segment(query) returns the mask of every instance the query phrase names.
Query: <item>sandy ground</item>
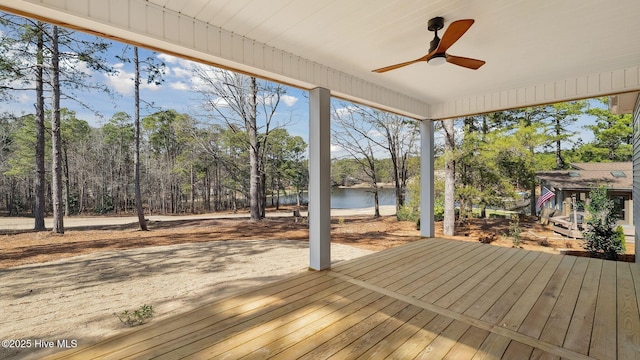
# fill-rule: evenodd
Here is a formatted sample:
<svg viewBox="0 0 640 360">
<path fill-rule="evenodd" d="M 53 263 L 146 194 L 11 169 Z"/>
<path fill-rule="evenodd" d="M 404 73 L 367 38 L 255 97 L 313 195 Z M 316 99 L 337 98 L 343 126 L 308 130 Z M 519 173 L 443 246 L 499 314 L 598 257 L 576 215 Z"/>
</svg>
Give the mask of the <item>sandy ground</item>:
<svg viewBox="0 0 640 360">
<path fill-rule="evenodd" d="M 308 243 L 294 240 L 244 240 L 240 241 L 215 241 L 98 252 L 55 261 L 0 270 L 0 307 L 3 315 L 0 319 L 0 339 L 30 339 L 31 349 L 0 349 L 0 358 L 26 358 L 35 359 L 59 349 L 35 349 L 35 341 L 76 340 L 79 347 L 128 330 L 112 313 L 137 308 L 144 304 L 152 304 L 156 315 L 154 320 L 190 310 L 224 297 L 307 270 L 308 262 Z M 332 260 L 336 262 L 368 254 L 373 251 L 340 244 L 332 244 Z"/>
<path fill-rule="evenodd" d="M 64 222 L 65 228 L 79 228 L 93 226 L 118 225 L 135 224 L 138 220 L 136 216 L 73 216 L 64 218 Z M 249 218 L 250 214 L 245 211 L 236 213 L 213 213 L 190 215 L 148 215 L 145 218 L 152 222 L 167 221 L 171 221 L 177 218 L 181 220 L 195 220 L 218 219 L 225 218 L 230 219 Z M 29 217 L 0 217 L 0 234 L 4 232 L 12 232 L 18 230 L 28 230 L 33 229 L 34 223 L 34 219 Z M 350 216 L 365 216 L 374 214 L 374 208 L 362 208 L 358 209 L 331 209 L 331 217 Z M 380 213 L 384 216 L 394 215 L 396 210 L 394 205 L 385 205 L 380 207 Z M 290 215 L 292 212 L 288 210 L 283 210 L 278 212 L 272 211 L 266 214 L 267 217 L 280 217 L 284 215 Z M 47 217 L 45 220 L 45 226 L 48 230 L 52 228 L 53 218 Z M 301 211 L 301 216 L 307 216 L 307 211 Z"/>
</svg>

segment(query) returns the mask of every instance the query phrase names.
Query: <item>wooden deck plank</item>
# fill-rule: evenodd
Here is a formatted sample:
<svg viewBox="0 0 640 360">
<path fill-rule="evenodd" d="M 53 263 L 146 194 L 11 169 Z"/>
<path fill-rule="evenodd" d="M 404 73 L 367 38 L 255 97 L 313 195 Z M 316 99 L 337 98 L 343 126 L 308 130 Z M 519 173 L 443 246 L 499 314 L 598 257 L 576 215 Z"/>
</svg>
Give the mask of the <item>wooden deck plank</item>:
<svg viewBox="0 0 640 360">
<path fill-rule="evenodd" d="M 397 314 L 389 318 L 385 321 L 377 326 L 366 334 L 356 339 L 351 343 L 340 350 L 328 358 L 336 360 L 341 359 L 354 359 L 360 356 L 381 341 L 386 341 L 385 338 L 395 331 L 401 326 L 417 315 L 422 309 L 413 305 L 409 305 L 403 309 Z"/>
<path fill-rule="evenodd" d="M 477 284 L 473 288 L 447 307 L 450 310 L 461 313 L 468 309 L 487 293 L 492 288 L 501 281 L 506 274 L 507 274 L 528 255 L 528 252 L 522 251 L 517 251 L 515 255 L 511 256 L 508 260 L 501 265 L 493 272 L 491 276 L 484 279 Z"/>
<path fill-rule="evenodd" d="M 618 325 L 617 333 L 618 349 L 618 359 L 640 359 L 640 322 L 637 321 L 640 317 L 638 305 L 638 301 L 636 297 L 636 291 L 630 267 L 639 265 L 619 262 L 617 266 L 618 291 L 617 296 L 617 311 L 618 317 L 617 321 Z"/>
<path fill-rule="evenodd" d="M 425 310 L 419 311 L 419 313 L 375 345 L 370 348 L 356 359 L 366 360 L 371 359 L 383 359 L 385 358 L 396 349 L 395 344 L 402 344 L 409 337 L 415 334 L 418 330 L 425 326 L 435 318 L 437 314 L 433 312 Z"/>
<path fill-rule="evenodd" d="M 555 345 L 561 345 L 564 341 L 578 297 L 590 259 L 586 258 L 578 258 L 560 294 L 556 303 L 550 314 L 539 339 Z"/>
<path fill-rule="evenodd" d="M 478 271 L 470 277 L 463 281 L 456 287 L 432 303 L 442 307 L 447 308 L 467 294 L 480 284 L 487 282 L 492 276 L 495 273 L 510 259 L 518 253 L 517 249 L 504 248 L 507 252 L 502 253 L 500 257 Z M 425 297 L 424 299 L 427 301 L 433 300 Z"/>
<path fill-rule="evenodd" d="M 239 316 L 233 316 L 217 321 L 206 321 L 206 327 L 196 326 L 187 327 L 175 336 L 170 338 L 156 337 L 147 342 L 141 351 L 134 352 L 133 349 L 123 349 L 130 355 L 141 357 L 147 355 L 160 356 L 175 349 L 180 349 L 188 345 L 195 349 L 200 344 L 209 345 L 243 331 L 250 332 L 251 326 L 256 326 L 274 317 L 280 316 L 279 320 L 283 322 L 290 321 L 295 318 L 322 309 L 323 305 L 316 302 L 320 299 L 325 299 L 326 304 L 343 302 L 351 296 L 357 297 L 363 295 L 358 287 L 346 287 L 339 285 L 314 294 L 312 296 L 295 299 L 288 303 L 262 308 L 258 311 L 248 312 Z M 122 358 L 126 357 L 114 353 L 112 358 Z M 219 340 L 213 341 L 209 339 L 213 337 Z"/>
<path fill-rule="evenodd" d="M 511 339 L 498 335 L 494 333 L 490 333 L 487 337 L 483 343 L 482 343 L 474 357 L 471 359 L 475 360 L 496 359 L 501 359 L 508 346 L 511 341 Z"/>
<path fill-rule="evenodd" d="M 351 344 L 355 339 L 360 338 L 366 335 L 373 329 L 382 324 L 390 318 L 397 316 L 402 310 L 407 308 L 409 305 L 401 301 L 394 301 L 394 302 L 365 318 L 360 319 L 356 318 L 345 318 L 338 323 L 317 333 L 303 341 L 296 344 L 281 354 L 281 358 L 286 358 L 285 353 L 294 348 L 294 353 L 305 354 L 300 356 L 296 356 L 297 359 L 304 360 L 326 359 Z"/>
<path fill-rule="evenodd" d="M 550 315 L 553 309 L 577 258 L 573 256 L 563 256 L 560 264 L 549 281 L 543 292 L 527 315 L 527 316 L 518 330 L 519 332 L 531 337 L 538 339 L 539 338 Z"/>
<path fill-rule="evenodd" d="M 257 288 L 253 289 L 238 296 L 234 296 L 232 300 L 225 298 L 208 305 L 185 313 L 176 318 L 171 318 L 160 321 L 154 322 L 152 326 L 145 326 L 110 338 L 97 344 L 79 348 L 56 354 L 55 357 L 73 358 L 75 353 L 81 353 L 78 358 L 83 359 L 104 356 L 115 348 L 123 348 L 145 342 L 150 339 L 186 326 L 190 326 L 194 319 L 211 319 L 216 316 L 224 319 L 234 312 L 242 312 L 268 305 L 273 302 L 272 296 L 279 294 L 283 297 L 291 296 L 328 282 L 330 278 L 321 273 L 307 272 L 296 276 Z M 331 281 L 331 284 L 339 284 L 339 282 Z"/>
<path fill-rule="evenodd" d="M 516 280 L 508 289 L 485 313 L 481 318 L 483 321 L 515 330 L 518 328 L 525 315 L 520 314 L 529 311 L 533 305 L 533 299 L 537 299 L 552 272 L 557 266 L 558 257 L 547 254 L 541 254 L 531 264 Z M 517 303 L 519 307 L 510 314 L 509 322 L 501 321 Z M 542 282 L 534 282 L 537 278 Z M 550 266 L 545 266 L 550 263 Z"/>
<path fill-rule="evenodd" d="M 339 270 L 339 272 L 358 279 L 367 280 L 377 278 L 382 279 L 386 276 L 390 276 L 402 272 L 406 272 L 409 266 L 417 264 L 424 264 L 425 267 L 438 261 L 438 258 L 432 259 L 434 253 L 440 253 L 445 258 L 457 253 L 463 249 L 463 244 L 454 244 L 454 246 L 449 246 L 445 243 L 436 243 L 432 246 L 419 248 L 407 253 L 403 253 L 392 259 L 377 262 L 356 272 L 351 272 L 347 273 Z"/>
<path fill-rule="evenodd" d="M 417 259 L 413 262 L 406 262 L 407 268 L 403 271 L 397 272 L 391 271 L 380 275 L 374 279 L 369 279 L 365 282 L 374 284 L 378 286 L 387 288 L 393 291 L 400 291 L 400 289 L 407 292 L 414 288 L 420 288 L 426 282 L 433 280 L 436 276 L 435 274 L 443 269 L 447 269 L 454 265 L 450 259 L 453 256 L 458 256 L 462 261 L 473 258 L 474 251 L 475 247 L 464 246 L 461 242 L 455 242 L 463 246 L 457 254 L 455 250 L 447 256 L 442 256 L 432 262 L 421 259 Z"/>
<path fill-rule="evenodd" d="M 396 313 L 407 305 L 388 297 L 380 297 L 372 298 L 369 304 L 363 303 L 356 309 L 358 305 L 354 305 L 352 312 L 340 312 L 332 319 L 320 319 L 314 322 L 309 322 L 277 339 L 273 338 L 273 342 L 266 344 L 250 343 L 244 344 L 240 347 L 225 353 L 223 357 L 230 358 L 260 359 L 267 355 L 272 359 L 298 359 L 336 337 L 345 331 L 367 320 L 380 320 L 380 318 L 370 318 L 378 312 L 386 310 Z M 247 348 L 257 350 L 247 352 Z M 330 345 L 325 349 L 331 351 Z"/>
<path fill-rule="evenodd" d="M 600 275 L 602 267 L 602 261 L 594 259 L 589 262 L 576 304 L 563 345 L 564 347 L 585 355 L 589 354 L 589 347 L 591 339 L 591 330 L 593 327 L 593 321 L 595 313 L 595 305 L 596 307 Z"/>
<path fill-rule="evenodd" d="M 551 256 L 542 269 L 535 274 L 533 279 L 527 287 L 522 290 L 518 290 L 521 294 L 510 309 L 502 318 L 498 318 L 500 326 L 514 331 L 518 330 L 527 316 L 531 311 L 543 292 L 555 272 L 562 261 L 562 257 L 556 256 Z M 501 312 L 495 312 L 497 316 Z M 529 270 L 533 272 L 534 268 Z M 509 290 L 514 292 L 514 289 Z"/>
<path fill-rule="evenodd" d="M 430 241 L 423 240 L 412 243 L 408 246 L 404 246 L 385 250 L 381 252 L 370 254 L 355 260 L 360 260 L 345 264 L 340 263 L 332 267 L 332 271 L 340 272 L 355 277 L 377 271 L 384 267 L 389 267 L 392 263 L 402 262 L 402 260 L 417 254 L 427 254 L 434 251 L 443 250 L 447 247 L 447 243 L 440 241 Z"/>
<path fill-rule="evenodd" d="M 560 360 L 561 358 L 559 356 L 545 352 L 539 349 L 534 349 L 534 350 L 530 358 L 532 360 Z"/>
<path fill-rule="evenodd" d="M 470 327 L 467 331 L 459 340 L 456 344 L 443 359 L 446 360 L 454 360 L 471 359 L 477 353 L 478 349 L 490 333 L 484 329 L 480 329 L 475 327 Z"/>
<path fill-rule="evenodd" d="M 464 252 L 472 251 L 468 249 L 462 244 L 458 243 L 448 246 L 445 242 L 436 247 L 432 247 L 420 253 L 417 249 L 413 252 L 418 255 L 409 257 L 405 255 L 396 259 L 394 263 L 387 263 L 374 271 L 369 270 L 366 274 L 359 274 L 339 272 L 355 278 L 358 274 L 357 278 L 369 281 L 384 281 L 385 278 L 404 272 L 406 274 L 407 270 L 414 266 L 421 268 L 437 266 L 435 264 L 444 264 L 446 259 L 456 254 L 460 255 Z M 434 253 L 442 254 L 442 257 L 434 257 Z"/>
<path fill-rule="evenodd" d="M 612 261 L 603 261 L 601 275 L 599 283 L 598 297 L 597 301 L 590 347 L 589 356 L 599 359 L 615 359 L 617 356 L 617 315 L 616 302 L 617 292 L 617 279 L 616 262 Z"/>
<path fill-rule="evenodd" d="M 396 291 L 404 295 L 409 295 L 413 297 L 420 298 L 438 287 L 465 270 L 465 268 L 481 261 L 488 256 L 498 250 L 495 247 L 478 244 L 481 246 L 470 248 L 475 250 L 464 254 L 454 259 L 450 259 L 444 264 L 434 269 L 427 272 L 421 271 L 417 271 L 411 275 L 412 281 Z"/>
<path fill-rule="evenodd" d="M 398 360 L 413 359 L 441 333 L 445 329 L 454 321 L 452 319 L 442 315 L 437 315 L 434 319 L 425 326 L 417 330 L 412 336 L 408 337 L 404 343 L 401 343 L 401 346 L 395 347 L 395 350 L 384 359 L 394 359 Z"/>
<path fill-rule="evenodd" d="M 119 359 L 126 358 L 125 354 L 140 356 L 150 351 L 160 354 L 184 343 L 188 343 L 196 340 L 203 336 L 212 334 L 232 331 L 241 318 L 244 326 L 259 323 L 265 318 L 285 315 L 294 310 L 301 312 L 313 310 L 307 304 L 321 298 L 328 297 L 332 299 L 341 297 L 357 291 L 358 287 L 349 287 L 340 283 L 326 282 L 318 286 L 314 286 L 290 295 L 278 296 L 271 299 L 268 304 L 258 304 L 254 307 L 239 310 L 234 312 L 228 311 L 219 314 L 219 316 L 205 317 L 201 318 L 197 316 L 188 317 L 176 319 L 173 323 L 188 322 L 188 326 L 177 326 L 172 323 L 166 330 L 173 329 L 155 336 L 144 342 L 139 342 L 133 346 L 125 347 L 120 344 L 120 350 L 110 354 L 104 359 Z M 149 341 L 157 345 L 150 348 Z"/>
<path fill-rule="evenodd" d="M 475 318 L 480 319 L 493 305 L 515 282 L 520 275 L 539 257 L 540 253 L 532 252 L 527 252 L 524 258 L 520 261 L 518 263 L 481 297 L 470 306 L 463 314 Z"/>
<path fill-rule="evenodd" d="M 429 247 L 438 246 L 442 246 L 441 242 L 425 243 L 422 241 L 417 241 L 406 246 L 388 249 L 379 252 L 375 252 L 356 259 L 349 260 L 348 262 L 342 262 L 331 266 L 331 271 L 339 271 L 344 273 L 355 274 L 359 272 L 364 274 L 368 271 L 375 270 L 377 267 L 387 263 L 392 262 L 399 258 L 403 258 L 409 254 L 416 252 L 427 251 Z"/>
<path fill-rule="evenodd" d="M 424 349 L 415 358 L 416 360 L 421 359 L 442 359 L 455 345 L 471 326 L 463 322 L 455 321 L 445 329 Z"/>
<path fill-rule="evenodd" d="M 521 343 L 516 341 L 511 341 L 503 355 L 503 359 L 529 359 L 534 349 L 533 347 Z"/>
<path fill-rule="evenodd" d="M 476 276 L 484 270 L 492 268 L 492 264 L 501 263 L 500 260 L 508 257 L 508 248 L 501 248 L 474 264 L 468 264 L 464 270 L 446 281 L 432 290 L 425 293 L 424 295 L 420 296 L 422 292 L 413 293 L 412 295 L 419 297 L 422 301 L 434 303 L 442 297 L 446 295 L 473 277 Z"/>
<path fill-rule="evenodd" d="M 636 293 L 636 298 L 638 303 L 638 307 L 640 310 L 640 263 L 634 263 L 636 264 L 630 266 L 630 269 L 632 276 Z"/>
<path fill-rule="evenodd" d="M 380 298 L 380 295 L 365 289 L 360 289 L 353 293 L 326 303 L 319 301 L 309 304 L 314 308 L 312 312 L 305 312 L 301 317 L 294 312 L 284 317 L 266 318 L 263 322 L 256 324 L 250 328 L 240 322 L 229 331 L 213 334 L 205 334 L 196 341 L 182 344 L 181 348 L 176 348 L 156 358 L 161 359 L 190 358 L 214 358 L 234 349 L 256 338 L 267 344 L 271 342 L 274 335 L 283 332 L 294 331 L 317 321 L 324 322 L 335 321 L 351 311 L 371 303 Z M 309 325 L 309 329 L 315 328 Z"/>
</svg>

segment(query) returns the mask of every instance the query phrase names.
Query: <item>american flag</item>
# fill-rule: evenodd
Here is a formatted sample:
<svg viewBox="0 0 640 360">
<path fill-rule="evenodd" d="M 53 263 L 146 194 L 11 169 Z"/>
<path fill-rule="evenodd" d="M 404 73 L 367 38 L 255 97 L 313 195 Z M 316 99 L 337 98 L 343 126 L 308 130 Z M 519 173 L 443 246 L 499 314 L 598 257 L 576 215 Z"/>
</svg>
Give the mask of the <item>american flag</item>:
<svg viewBox="0 0 640 360">
<path fill-rule="evenodd" d="M 546 187 L 542 187 L 541 194 L 537 201 L 537 208 L 541 208 L 544 203 L 556 195 L 555 194 L 547 188 Z"/>
</svg>

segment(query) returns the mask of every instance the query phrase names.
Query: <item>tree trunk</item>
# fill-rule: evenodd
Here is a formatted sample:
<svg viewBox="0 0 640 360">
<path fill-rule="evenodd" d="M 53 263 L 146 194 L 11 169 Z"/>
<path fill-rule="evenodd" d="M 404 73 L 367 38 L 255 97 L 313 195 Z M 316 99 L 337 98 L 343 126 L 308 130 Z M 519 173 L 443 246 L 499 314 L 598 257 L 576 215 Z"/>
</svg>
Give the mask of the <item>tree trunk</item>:
<svg viewBox="0 0 640 360">
<path fill-rule="evenodd" d="M 445 183 L 444 206 L 444 218 L 443 231 L 446 236 L 453 236 L 455 232 L 455 161 L 453 157 L 453 151 L 455 147 L 454 128 L 454 119 L 443 120 L 443 126 L 445 134 Z"/>
<path fill-rule="evenodd" d="M 52 179 L 53 195 L 52 193 L 54 223 L 53 224 L 53 232 L 61 234 L 64 234 L 63 211 L 62 188 L 62 165 L 60 120 L 60 89 L 59 72 L 58 31 L 58 27 L 54 25 L 52 40 L 52 91 L 53 95 L 52 108 L 52 156 L 53 160 L 52 169 Z"/>
<path fill-rule="evenodd" d="M 69 171 L 68 158 L 66 146 L 62 147 L 63 161 L 64 188 L 65 189 L 64 204 L 64 215 L 69 217 L 70 213 L 70 186 Z"/>
<path fill-rule="evenodd" d="M 144 215 L 144 211 L 142 203 L 142 198 L 140 182 L 140 101 L 139 94 L 140 76 L 139 65 L 138 48 L 134 46 L 134 55 L 135 75 L 134 88 L 135 104 L 134 127 L 134 185 L 136 210 L 138 219 L 139 229 L 146 232 L 148 230 Z"/>
<path fill-rule="evenodd" d="M 44 220 L 45 214 L 46 182 L 45 173 L 46 175 L 45 164 L 45 125 L 44 102 L 44 82 L 43 77 L 44 57 L 43 53 L 44 45 L 44 40 L 43 29 L 44 23 L 38 21 L 38 26 L 36 82 L 36 163 L 35 199 L 34 212 L 35 219 L 34 230 L 39 231 L 46 230 Z"/>
<path fill-rule="evenodd" d="M 379 197 L 379 193 L 378 188 L 376 183 L 373 184 L 374 198 L 374 217 L 376 218 L 380 217 Z"/>
<path fill-rule="evenodd" d="M 250 220 L 257 221 L 261 219 L 261 213 L 260 208 L 261 196 L 260 187 L 261 179 L 259 169 L 259 143 L 257 131 L 257 86 L 255 77 L 250 77 L 249 100 L 249 106 L 247 118 L 248 123 L 246 127 L 248 131 L 249 142 L 250 181 Z"/>
</svg>

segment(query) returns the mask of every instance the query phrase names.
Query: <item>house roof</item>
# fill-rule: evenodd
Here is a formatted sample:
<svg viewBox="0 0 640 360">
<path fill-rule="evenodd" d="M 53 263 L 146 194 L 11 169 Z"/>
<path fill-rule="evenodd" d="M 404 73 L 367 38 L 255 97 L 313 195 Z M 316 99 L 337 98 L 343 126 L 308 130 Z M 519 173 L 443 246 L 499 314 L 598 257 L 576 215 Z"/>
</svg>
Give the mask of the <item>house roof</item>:
<svg viewBox="0 0 640 360">
<path fill-rule="evenodd" d="M 631 191 L 633 186 L 633 171 L 631 162 L 614 162 L 612 163 L 577 163 L 571 164 L 573 169 L 567 170 L 562 170 L 538 172 L 536 176 L 543 185 L 547 184 L 559 190 L 590 190 L 593 186 L 606 185 L 610 187 L 614 190 L 627 190 Z"/>
<path fill-rule="evenodd" d="M 441 119 L 583 98 L 640 91 L 640 0 L 600 0 L 435 0 L 431 1 L 389 0 L 310 1 L 306 0 L 105 0 L 98 1 L 22 0 L 0 0 L 0 9 L 49 21 L 207 63 L 309 89 L 323 87 L 331 90 L 332 95 L 422 119 Z M 427 53 L 434 33 L 427 31 L 427 20 L 437 16 L 444 16 L 445 26 L 438 34 L 442 38 L 452 21 L 472 18 L 476 23 L 449 49 L 448 54 L 485 60 L 486 64 L 476 71 L 449 64 L 438 66 L 422 62 L 380 74 L 371 70 L 419 58 Z"/>
</svg>

